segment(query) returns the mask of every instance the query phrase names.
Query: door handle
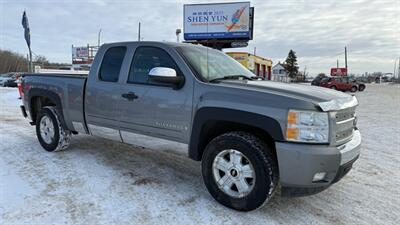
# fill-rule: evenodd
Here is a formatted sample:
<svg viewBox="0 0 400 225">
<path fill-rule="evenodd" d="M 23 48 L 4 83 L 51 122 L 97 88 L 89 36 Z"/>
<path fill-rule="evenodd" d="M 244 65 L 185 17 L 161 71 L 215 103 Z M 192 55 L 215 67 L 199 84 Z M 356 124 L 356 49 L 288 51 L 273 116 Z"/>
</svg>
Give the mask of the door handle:
<svg viewBox="0 0 400 225">
<path fill-rule="evenodd" d="M 133 101 L 133 100 L 138 98 L 138 96 L 133 92 L 129 92 L 121 95 L 124 99 L 125 98 L 129 101 Z"/>
</svg>

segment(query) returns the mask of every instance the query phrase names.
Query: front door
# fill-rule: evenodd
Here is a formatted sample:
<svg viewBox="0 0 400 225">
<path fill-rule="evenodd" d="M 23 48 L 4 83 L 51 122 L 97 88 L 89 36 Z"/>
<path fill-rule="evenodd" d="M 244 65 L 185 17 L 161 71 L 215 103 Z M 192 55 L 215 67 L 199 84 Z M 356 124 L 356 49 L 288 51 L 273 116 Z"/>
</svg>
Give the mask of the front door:
<svg viewBox="0 0 400 225">
<path fill-rule="evenodd" d="M 121 135 L 124 142 L 135 144 L 135 140 L 136 134 L 141 134 L 184 142 L 189 131 L 192 111 L 192 98 L 193 88 L 192 83 L 187 80 L 183 87 L 177 90 L 172 85 L 159 83 L 150 80 L 148 74 L 151 69 L 157 67 L 165 67 L 174 69 L 179 76 L 184 76 L 174 60 L 168 52 L 172 54 L 171 50 L 153 46 L 141 46 L 136 48 L 129 71 L 126 83 L 121 86 L 120 95 L 126 95 L 118 100 L 118 109 L 121 113 L 120 128 Z M 129 95 L 134 98 L 126 98 Z"/>
</svg>

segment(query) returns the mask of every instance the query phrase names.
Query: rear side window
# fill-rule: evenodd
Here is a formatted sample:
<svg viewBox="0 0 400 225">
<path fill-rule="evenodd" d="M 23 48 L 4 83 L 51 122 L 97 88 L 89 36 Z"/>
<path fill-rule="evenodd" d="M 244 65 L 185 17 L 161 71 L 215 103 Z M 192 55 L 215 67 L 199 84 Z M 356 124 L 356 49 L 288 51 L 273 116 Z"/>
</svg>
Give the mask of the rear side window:
<svg viewBox="0 0 400 225">
<path fill-rule="evenodd" d="M 178 76 L 180 75 L 179 70 L 174 60 L 170 56 L 167 52 L 162 49 L 154 47 L 140 47 L 136 49 L 132 64 L 130 70 L 128 79 L 128 83 L 154 84 L 163 85 L 150 80 L 148 75 L 151 69 L 158 67 L 164 67 L 171 68 L 175 70 Z"/>
<path fill-rule="evenodd" d="M 121 68 L 122 63 L 126 52 L 126 47 L 121 46 L 119 47 L 112 47 L 107 50 L 102 61 L 99 74 L 99 79 L 103 81 L 112 82 L 117 82 Z"/>
</svg>

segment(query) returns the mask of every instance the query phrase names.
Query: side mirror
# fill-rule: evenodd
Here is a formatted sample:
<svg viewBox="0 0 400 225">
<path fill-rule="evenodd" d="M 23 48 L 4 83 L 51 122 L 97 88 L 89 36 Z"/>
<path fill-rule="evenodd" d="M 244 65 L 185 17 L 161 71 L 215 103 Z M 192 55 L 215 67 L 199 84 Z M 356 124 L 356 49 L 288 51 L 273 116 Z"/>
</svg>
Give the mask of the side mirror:
<svg viewBox="0 0 400 225">
<path fill-rule="evenodd" d="M 156 82 L 173 84 L 179 86 L 183 84 L 184 78 L 181 76 L 177 76 L 176 72 L 174 69 L 165 67 L 154 67 L 156 68 L 152 68 L 149 73 L 149 78 L 154 81 Z"/>
</svg>

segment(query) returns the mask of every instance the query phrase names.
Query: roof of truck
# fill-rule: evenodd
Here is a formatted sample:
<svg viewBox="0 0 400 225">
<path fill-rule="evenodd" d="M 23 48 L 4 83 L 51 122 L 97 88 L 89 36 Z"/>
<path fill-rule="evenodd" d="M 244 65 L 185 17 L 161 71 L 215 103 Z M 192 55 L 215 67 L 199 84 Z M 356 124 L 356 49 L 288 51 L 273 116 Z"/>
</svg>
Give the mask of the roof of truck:
<svg viewBox="0 0 400 225">
<path fill-rule="evenodd" d="M 174 42 L 169 42 L 151 41 L 128 41 L 126 42 L 120 42 L 104 43 L 104 45 L 123 45 L 139 43 L 143 45 L 150 44 L 160 44 L 172 47 L 195 46 L 202 47 L 206 47 L 202 45 L 197 45 L 188 43 Z"/>
</svg>

